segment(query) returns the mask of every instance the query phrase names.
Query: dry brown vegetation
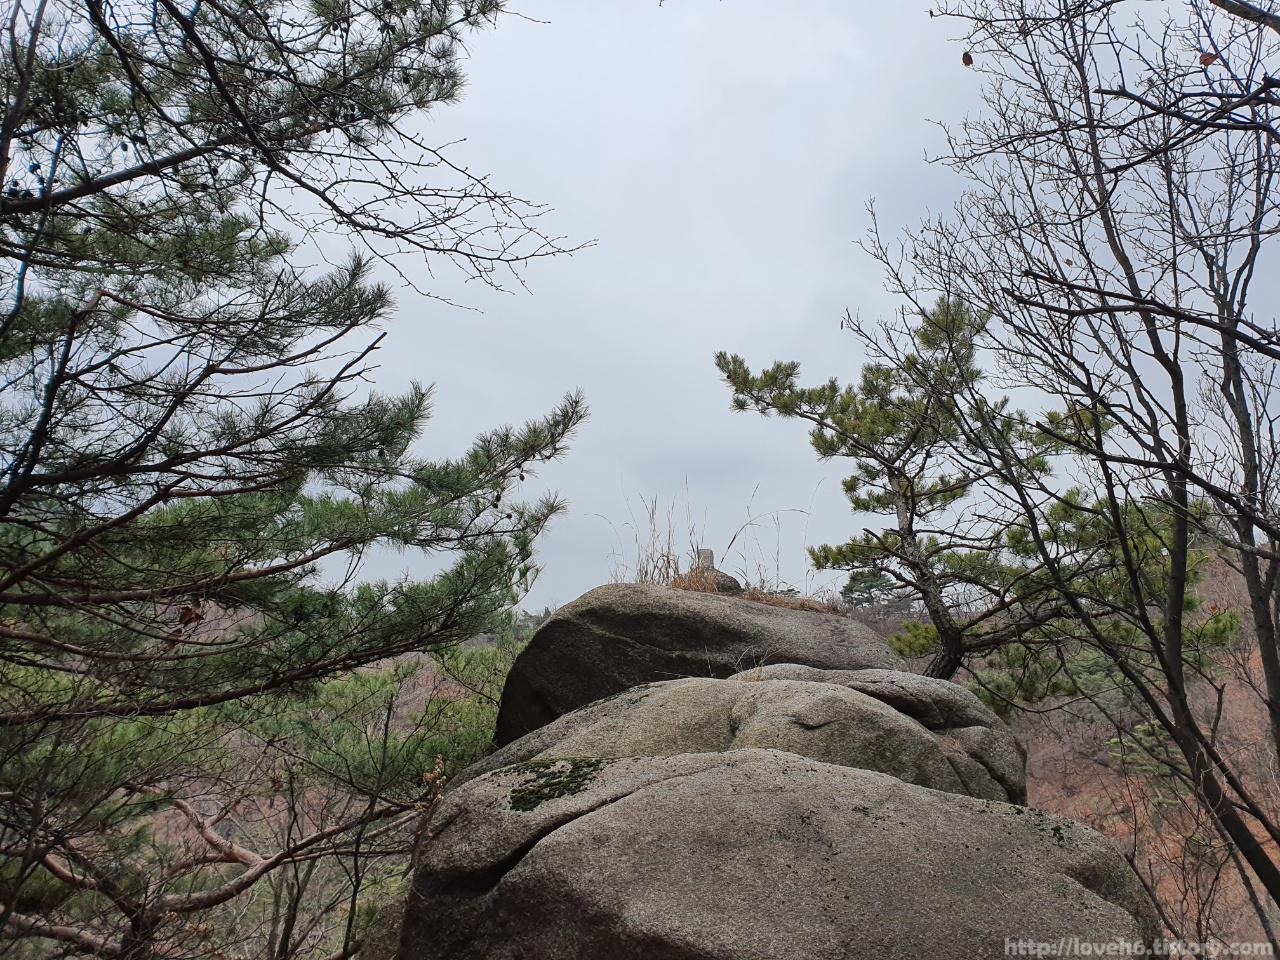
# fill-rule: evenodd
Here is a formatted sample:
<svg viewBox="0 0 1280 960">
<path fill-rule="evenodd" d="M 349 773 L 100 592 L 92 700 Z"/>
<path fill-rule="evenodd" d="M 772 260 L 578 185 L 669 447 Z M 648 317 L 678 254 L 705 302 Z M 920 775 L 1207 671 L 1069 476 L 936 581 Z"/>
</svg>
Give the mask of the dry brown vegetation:
<svg viewBox="0 0 1280 960">
<path fill-rule="evenodd" d="M 822 613 L 837 614 L 842 612 L 839 602 L 832 596 L 818 596 L 812 597 L 764 591 L 757 588 L 749 588 L 741 596 L 746 600 L 789 609 Z"/>
<path fill-rule="evenodd" d="M 808 596 L 784 585 L 779 574 L 781 563 L 776 547 L 771 559 L 758 534 L 761 523 L 778 524 L 780 511 L 760 516 L 753 515 L 748 507 L 748 518 L 732 535 L 720 557 L 735 556 L 732 576 L 741 584 L 742 591 L 724 591 L 720 581 L 726 574 L 697 565 L 697 555 L 708 539 L 687 505 L 681 512 L 674 501 L 663 508 L 656 497 L 642 500 L 639 518 L 633 511 L 624 526 L 630 532 L 632 559 L 624 563 L 616 555 L 610 581 L 665 586 L 688 591 L 709 593 L 732 592 L 741 599 L 788 609 L 835 614 L 844 612 L 840 599 L 833 590 L 821 590 Z"/>
<path fill-rule="evenodd" d="M 1114 745 L 1115 726 L 1099 720 L 1084 702 L 1060 701 L 1040 710 L 1019 712 L 1010 721 L 1027 746 L 1029 802 L 1033 805 L 1086 823 L 1115 839 L 1155 899 L 1167 927 L 1186 939 L 1202 942 L 1265 942 L 1269 938 L 1258 908 L 1266 894 L 1252 886 L 1233 846 L 1225 840 L 1194 796 L 1174 780 L 1124 765 Z M 1192 697 L 1198 709 L 1217 718 L 1213 727 L 1219 749 L 1232 758 L 1272 817 L 1280 813 L 1280 781 L 1270 749 L 1261 665 L 1253 632 L 1246 618 L 1235 643 L 1219 655 L 1217 675 L 1199 681 Z M 1222 562 L 1207 577 L 1198 591 L 1207 609 L 1247 611 L 1243 578 Z M 1275 856 L 1275 844 L 1259 833 L 1258 840 Z M 1278 917 L 1270 918 L 1273 932 Z"/>
</svg>

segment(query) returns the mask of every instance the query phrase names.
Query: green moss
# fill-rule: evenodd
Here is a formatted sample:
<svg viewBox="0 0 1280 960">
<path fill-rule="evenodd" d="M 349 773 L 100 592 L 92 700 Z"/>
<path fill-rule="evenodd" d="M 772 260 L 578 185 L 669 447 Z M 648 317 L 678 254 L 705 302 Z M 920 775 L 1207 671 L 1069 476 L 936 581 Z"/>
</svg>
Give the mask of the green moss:
<svg viewBox="0 0 1280 960">
<path fill-rule="evenodd" d="M 601 758 L 563 758 L 554 760 L 530 761 L 511 768 L 511 772 L 528 775 L 528 779 L 512 789 L 510 795 L 510 809 L 522 812 L 529 812 L 548 801 L 582 792 L 594 779 L 598 772 L 613 760 Z"/>
</svg>

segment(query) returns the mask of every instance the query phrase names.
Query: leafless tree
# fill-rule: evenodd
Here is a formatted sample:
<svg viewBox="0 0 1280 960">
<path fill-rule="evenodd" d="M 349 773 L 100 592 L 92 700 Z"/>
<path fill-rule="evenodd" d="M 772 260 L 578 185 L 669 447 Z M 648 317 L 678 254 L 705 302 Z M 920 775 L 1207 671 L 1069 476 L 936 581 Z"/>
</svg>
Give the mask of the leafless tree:
<svg viewBox="0 0 1280 960">
<path fill-rule="evenodd" d="M 1221 864 L 1241 863 L 1266 934 L 1275 942 L 1269 913 L 1280 900 L 1280 825 L 1274 800 L 1280 733 L 1280 501 L 1278 452 L 1280 331 L 1273 313 L 1276 233 L 1280 220 L 1280 139 L 1277 134 L 1280 16 L 1270 3 L 1201 0 L 1161 7 L 1110 0 L 962 0 L 933 11 L 963 28 L 964 55 L 955 66 L 984 77 L 985 111 L 947 126 L 947 161 L 972 184 L 953 210 L 890 244 L 874 231 L 867 246 L 888 270 L 891 287 L 924 316 L 940 295 L 990 314 L 979 341 L 986 377 L 963 398 L 964 456 L 1004 494 L 1003 530 L 1017 528 L 1068 614 L 1024 641 L 1099 654 L 1110 683 L 1132 697 L 1125 730 L 1144 724 L 1159 737 L 1129 743 L 1162 771 L 1184 782 L 1227 847 Z M 1258 705 L 1268 718 L 1262 769 L 1223 736 L 1220 700 L 1203 692 L 1221 688 L 1221 615 L 1199 604 L 1196 584 L 1213 556 L 1225 556 L 1245 580 Z M 1052 475 L 1026 469 L 1025 451 L 1007 440 L 1015 432 L 1040 436 L 1056 458 Z M 1108 577 L 1081 576 L 1082 555 L 1110 557 Z M 997 383 L 1026 413 L 996 408 L 985 393 Z M 1095 705 L 1116 706 L 1095 691 Z"/>
</svg>

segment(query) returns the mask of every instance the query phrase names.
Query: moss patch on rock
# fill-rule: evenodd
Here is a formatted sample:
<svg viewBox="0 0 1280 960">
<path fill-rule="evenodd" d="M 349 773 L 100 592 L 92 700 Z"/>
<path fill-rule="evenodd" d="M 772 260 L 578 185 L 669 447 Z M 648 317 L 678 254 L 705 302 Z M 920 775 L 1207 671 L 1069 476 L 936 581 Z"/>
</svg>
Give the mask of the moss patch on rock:
<svg viewBox="0 0 1280 960">
<path fill-rule="evenodd" d="M 530 812 L 548 801 L 582 792 L 592 781 L 601 769 L 614 761 L 606 758 L 563 758 L 550 760 L 531 761 L 512 767 L 510 772 L 527 775 L 528 779 L 511 789 L 509 800 L 512 811 Z"/>
</svg>

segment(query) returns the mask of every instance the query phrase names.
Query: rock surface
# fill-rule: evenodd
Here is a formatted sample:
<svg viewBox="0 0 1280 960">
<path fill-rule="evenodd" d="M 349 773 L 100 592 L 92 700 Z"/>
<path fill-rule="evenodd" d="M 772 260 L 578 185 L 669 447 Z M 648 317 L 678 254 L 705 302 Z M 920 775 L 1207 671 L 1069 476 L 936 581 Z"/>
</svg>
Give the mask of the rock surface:
<svg viewBox="0 0 1280 960">
<path fill-rule="evenodd" d="M 780 679 L 837 684 L 870 696 L 918 722 L 944 740 L 949 741 L 980 762 L 995 780 L 1006 787 L 1007 799 L 1018 804 L 1026 801 L 1025 771 L 1026 756 L 1022 746 L 1003 722 L 970 691 L 955 683 L 901 671 L 872 669 L 855 671 L 826 670 L 795 664 L 774 664 L 737 674 L 733 679 L 763 680 Z"/>
<path fill-rule="evenodd" d="M 765 664 L 790 663 L 835 670 L 901 667 L 901 661 L 869 628 L 840 616 L 782 608 L 726 596 L 631 584 L 615 584 L 597 588 L 557 611 L 539 630 L 514 664 L 503 693 L 495 740 L 501 747 L 581 706 L 641 684 L 683 677 L 724 677 Z"/>
<path fill-rule="evenodd" d="M 504 693 L 498 736 L 508 744 L 455 779 L 424 829 L 398 953 L 402 960 L 717 960 L 1005 957 L 1018 943 L 1055 944 L 1069 937 L 1136 953 L 1161 932 L 1153 908 L 1133 871 L 1107 840 L 1085 827 L 1007 802 L 1025 799 L 1024 756 L 1010 731 L 972 693 L 954 684 L 893 670 L 900 663 L 872 633 L 847 620 L 708 594 L 617 585 L 593 591 L 552 616 L 518 660 Z"/>
<path fill-rule="evenodd" d="M 742 584 L 733 576 L 717 569 L 712 568 L 698 572 L 708 580 L 713 592 L 723 594 L 735 595 L 743 592 Z"/>
<path fill-rule="evenodd" d="M 793 665 L 782 665 L 745 673 L 734 679 L 689 678 L 644 685 L 573 711 L 509 745 L 462 774 L 463 780 L 515 763 L 566 757 L 614 758 L 716 752 L 755 747 L 781 750 L 828 763 L 883 772 L 902 780 L 951 793 L 1014 802 L 1025 801 L 1024 759 L 1016 740 L 1001 721 L 968 691 L 951 683 L 890 671 L 825 671 Z"/>
<path fill-rule="evenodd" d="M 929 957 L 938 960 L 1005 957 L 1007 941 L 1056 942 L 1074 936 L 1093 942 L 1149 941 L 1159 933 L 1150 904 L 1126 863 L 1103 837 L 1079 825 L 1008 804 L 941 793 L 887 776 L 771 750 L 741 749 L 728 752 L 622 759 L 544 760 L 510 766 L 475 778 L 450 792 L 432 819 L 407 909 L 400 955 L 404 960 L 552 960 L 607 957 L 617 960 L 747 960 Z"/>
<path fill-rule="evenodd" d="M 742 584 L 735 577 L 715 568 L 714 553 L 711 549 L 699 549 L 697 555 L 697 562 L 685 577 L 699 582 L 700 586 L 714 593 L 739 594 L 743 592 Z"/>
</svg>

